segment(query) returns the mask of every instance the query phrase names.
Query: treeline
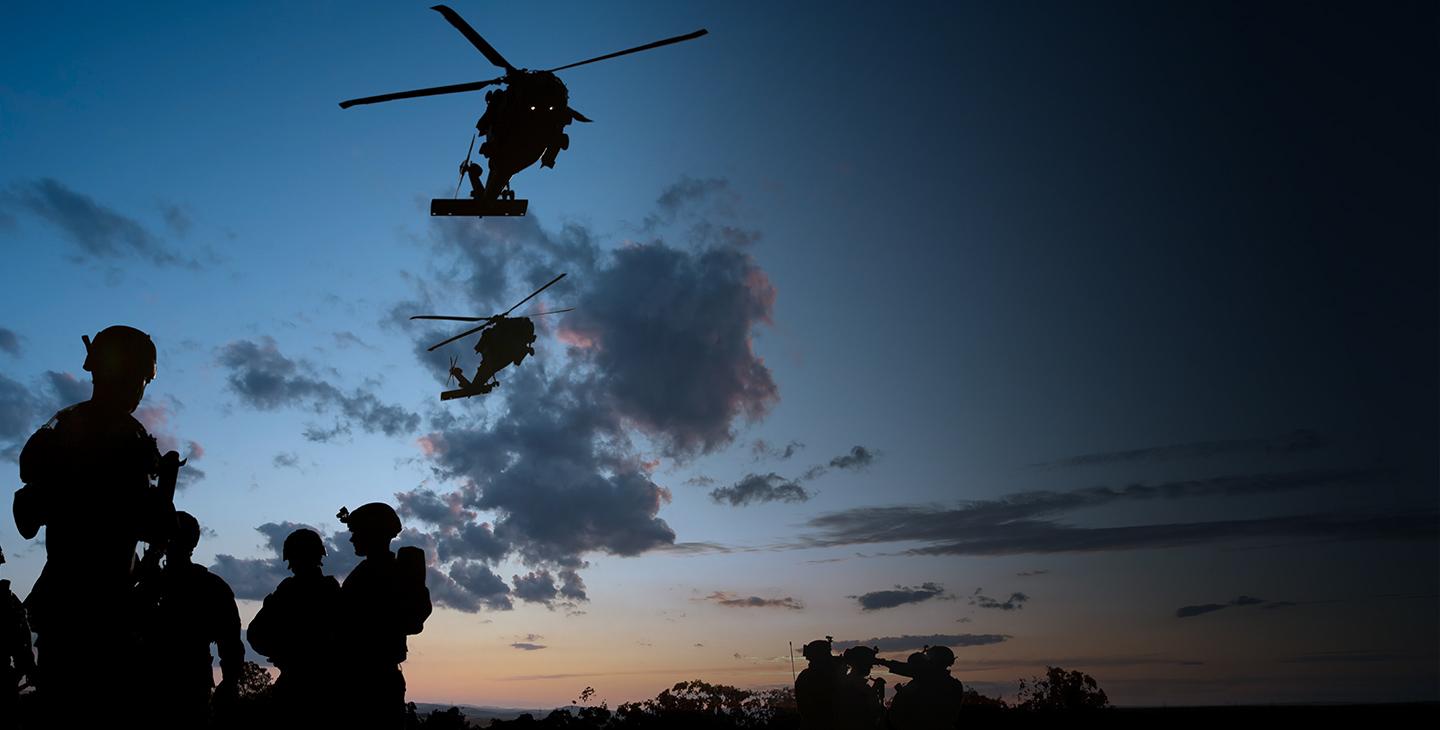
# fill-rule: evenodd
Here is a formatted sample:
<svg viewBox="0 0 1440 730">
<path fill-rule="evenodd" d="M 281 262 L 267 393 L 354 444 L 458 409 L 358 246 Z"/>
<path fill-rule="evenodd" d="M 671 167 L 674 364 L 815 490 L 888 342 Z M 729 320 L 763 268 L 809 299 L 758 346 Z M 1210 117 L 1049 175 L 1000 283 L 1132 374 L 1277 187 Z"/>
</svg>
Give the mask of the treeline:
<svg viewBox="0 0 1440 730">
<path fill-rule="evenodd" d="M 494 729 L 573 730 L 657 730 L 663 728 L 696 728 L 702 730 L 792 730 L 802 727 L 792 688 L 749 690 L 692 679 L 675 685 L 649 700 L 621 704 L 611 710 L 607 703 L 589 704 L 595 691 L 587 687 L 570 707 L 558 708 L 540 718 L 526 713 L 513 720 L 494 720 L 486 727 Z M 1022 727 L 1034 722 L 1050 722 L 1058 715 L 1088 714 L 1111 707 L 1107 696 L 1092 676 L 1051 666 L 1045 676 L 1020 680 L 1020 691 L 1014 704 L 965 688 L 960 723 L 971 723 L 980 720 L 1003 727 Z M 418 714 L 412 703 L 407 730 L 461 730 L 472 727 L 457 708 Z"/>
</svg>

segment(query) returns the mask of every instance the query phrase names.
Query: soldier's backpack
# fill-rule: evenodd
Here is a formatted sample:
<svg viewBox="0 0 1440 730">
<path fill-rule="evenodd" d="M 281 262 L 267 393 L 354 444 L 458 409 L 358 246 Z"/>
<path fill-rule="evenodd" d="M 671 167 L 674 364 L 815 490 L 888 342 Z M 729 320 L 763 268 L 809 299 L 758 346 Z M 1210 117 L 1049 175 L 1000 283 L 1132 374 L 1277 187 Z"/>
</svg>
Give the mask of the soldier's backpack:
<svg viewBox="0 0 1440 730">
<path fill-rule="evenodd" d="M 396 560 L 403 598 L 402 603 L 402 617 L 405 633 L 411 635 L 421 633 L 425 621 L 433 610 L 428 589 L 425 584 L 426 574 L 426 558 L 423 549 L 413 546 L 404 546 L 397 549 Z"/>
</svg>

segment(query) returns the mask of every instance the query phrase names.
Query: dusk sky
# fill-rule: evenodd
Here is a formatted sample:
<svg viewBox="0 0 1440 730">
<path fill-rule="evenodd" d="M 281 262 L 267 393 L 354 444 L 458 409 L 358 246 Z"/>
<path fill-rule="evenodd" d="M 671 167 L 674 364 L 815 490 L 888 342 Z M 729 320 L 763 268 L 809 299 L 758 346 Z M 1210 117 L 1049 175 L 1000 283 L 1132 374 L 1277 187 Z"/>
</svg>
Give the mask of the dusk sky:
<svg viewBox="0 0 1440 730">
<path fill-rule="evenodd" d="M 408 529 L 400 542 L 426 548 L 436 609 L 404 664 L 409 700 L 504 706 L 564 705 L 588 684 L 614 705 L 692 678 L 756 688 L 790 684 L 788 646 L 828 635 L 904 655 L 928 643 L 955 647 L 957 678 L 992 696 L 1052 664 L 1093 674 L 1117 705 L 1440 700 L 1440 296 L 1440 102 L 1435 4 L 1188 3 L 502 3 L 453 0 L 451 5 L 518 67 L 547 68 L 706 27 L 698 40 L 562 72 L 572 106 L 595 122 L 575 125 L 554 169 L 528 168 L 512 181 L 531 214 L 517 219 L 430 219 L 429 198 L 452 196 L 484 94 L 456 94 L 340 110 L 340 100 L 500 75 L 426 3 L 28 3 L 6 7 L 0 43 L 0 470 L 18 488 L 18 448 L 59 408 L 89 396 L 80 337 L 118 323 L 145 329 L 159 346 L 159 375 L 136 416 L 190 460 L 176 501 L 206 528 L 195 558 L 231 583 L 247 622 L 283 575 L 278 541 L 300 524 L 334 539 L 326 571 L 342 576 L 356 563 L 335 511 L 377 500 L 397 506 Z M 464 328 L 408 321 L 412 314 L 493 315 L 561 272 L 569 276 L 521 311 L 575 306 L 575 312 L 539 318 L 538 351 L 488 396 L 439 402 L 451 354 L 473 372 L 472 339 L 426 354 L 425 347 Z M 44 548 L 0 519 L 1 576 L 23 597 L 44 564 Z"/>
</svg>

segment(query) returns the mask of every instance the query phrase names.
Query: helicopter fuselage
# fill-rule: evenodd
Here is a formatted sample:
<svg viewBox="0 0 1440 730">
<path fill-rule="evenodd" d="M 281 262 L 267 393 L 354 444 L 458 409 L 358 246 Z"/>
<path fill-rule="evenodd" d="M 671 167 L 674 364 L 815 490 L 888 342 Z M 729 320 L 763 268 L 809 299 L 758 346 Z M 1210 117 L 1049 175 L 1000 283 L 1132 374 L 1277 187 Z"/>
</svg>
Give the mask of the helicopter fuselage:
<svg viewBox="0 0 1440 730">
<path fill-rule="evenodd" d="M 488 94 L 486 111 L 477 124 L 477 130 L 486 136 L 486 142 L 480 150 L 489 163 L 490 172 L 485 184 L 485 199 L 493 201 L 508 184 L 511 176 L 534 164 L 553 146 L 557 151 L 565 145 L 564 128 L 577 118 L 568 105 L 568 90 L 554 74 L 548 72 L 518 70 L 506 76 L 506 88 Z"/>
</svg>

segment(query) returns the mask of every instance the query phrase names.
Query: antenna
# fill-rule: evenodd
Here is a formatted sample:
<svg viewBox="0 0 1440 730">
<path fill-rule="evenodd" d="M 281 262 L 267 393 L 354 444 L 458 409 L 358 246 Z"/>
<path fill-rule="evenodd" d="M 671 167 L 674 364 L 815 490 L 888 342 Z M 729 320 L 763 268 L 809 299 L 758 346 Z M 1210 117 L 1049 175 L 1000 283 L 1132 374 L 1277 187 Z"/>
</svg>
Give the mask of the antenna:
<svg viewBox="0 0 1440 730">
<path fill-rule="evenodd" d="M 790 660 L 792 671 L 792 683 L 794 682 L 796 677 L 795 673 L 795 669 L 793 653 L 793 641 L 787 641 L 787 645 L 789 646 L 789 652 Z"/>
</svg>

